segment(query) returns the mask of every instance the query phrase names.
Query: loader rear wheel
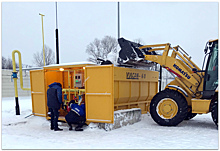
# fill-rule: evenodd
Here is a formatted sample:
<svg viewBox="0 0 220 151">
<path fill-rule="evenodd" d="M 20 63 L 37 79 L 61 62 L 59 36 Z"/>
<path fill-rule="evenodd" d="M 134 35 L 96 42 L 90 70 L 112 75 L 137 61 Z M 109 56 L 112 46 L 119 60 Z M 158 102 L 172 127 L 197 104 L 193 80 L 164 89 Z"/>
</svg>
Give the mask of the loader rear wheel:
<svg viewBox="0 0 220 151">
<path fill-rule="evenodd" d="M 218 125 L 218 102 L 217 101 L 215 102 L 214 103 L 212 107 L 212 112 L 211 110 L 212 114 L 211 112 L 212 118 L 213 120 L 217 127 Z"/>
<path fill-rule="evenodd" d="M 188 107 L 186 99 L 184 98 L 182 94 L 177 91 L 168 89 L 165 90 L 160 92 L 155 95 L 151 101 L 150 106 L 150 112 L 151 116 L 155 122 L 162 126 L 175 126 L 177 125 L 185 119 L 188 113 Z"/>
</svg>

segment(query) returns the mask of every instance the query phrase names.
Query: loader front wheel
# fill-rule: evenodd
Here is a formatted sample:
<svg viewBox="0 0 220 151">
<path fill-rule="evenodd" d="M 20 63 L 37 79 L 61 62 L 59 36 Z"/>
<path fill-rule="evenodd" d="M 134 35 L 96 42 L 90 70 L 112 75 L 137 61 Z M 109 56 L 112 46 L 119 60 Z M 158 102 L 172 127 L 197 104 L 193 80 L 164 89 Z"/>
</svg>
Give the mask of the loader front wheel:
<svg viewBox="0 0 220 151">
<path fill-rule="evenodd" d="M 151 101 L 150 106 L 150 112 L 151 116 L 155 122 L 162 126 L 175 126 L 177 125 L 185 119 L 188 113 L 188 107 L 186 99 L 184 98 L 182 94 L 177 91 L 168 89 L 165 90 L 160 92 L 155 95 Z"/>
<path fill-rule="evenodd" d="M 188 109 L 188 112 L 186 118 L 183 120 L 189 120 L 193 118 L 198 114 L 196 113 L 192 113 L 192 110 L 190 106 Z"/>
</svg>

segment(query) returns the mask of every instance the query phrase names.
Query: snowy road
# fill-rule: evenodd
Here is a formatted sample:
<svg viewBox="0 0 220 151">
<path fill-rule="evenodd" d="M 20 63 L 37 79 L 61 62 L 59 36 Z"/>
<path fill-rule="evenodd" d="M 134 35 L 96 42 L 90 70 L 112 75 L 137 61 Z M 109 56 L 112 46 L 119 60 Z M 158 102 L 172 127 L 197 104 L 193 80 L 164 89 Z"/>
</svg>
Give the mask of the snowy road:
<svg viewBox="0 0 220 151">
<path fill-rule="evenodd" d="M 117 129 L 108 132 L 102 129 L 94 128 L 87 126 L 83 132 L 69 131 L 66 123 L 59 123 L 60 127 L 64 129 L 64 131 L 55 132 L 49 129 L 49 122 L 44 117 L 32 116 L 28 118 L 23 118 L 32 113 L 31 97 L 21 97 L 19 99 L 21 116 L 15 115 L 15 107 L 14 98 L 2 98 L 2 149 L 218 149 L 218 131 L 211 118 L 211 114 L 198 115 L 191 120 L 182 122 L 182 123 L 175 127 L 163 127 L 156 124 L 151 118 L 149 114 L 142 115 L 142 119 L 140 122 Z"/>
</svg>

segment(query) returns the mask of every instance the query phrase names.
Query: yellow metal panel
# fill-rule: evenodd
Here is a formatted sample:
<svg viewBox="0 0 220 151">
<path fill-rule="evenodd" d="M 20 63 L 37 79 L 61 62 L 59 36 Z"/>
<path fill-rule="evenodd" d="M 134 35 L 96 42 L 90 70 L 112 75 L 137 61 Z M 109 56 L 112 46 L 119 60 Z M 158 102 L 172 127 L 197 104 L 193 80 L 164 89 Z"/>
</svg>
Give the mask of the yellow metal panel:
<svg viewBox="0 0 220 151">
<path fill-rule="evenodd" d="M 114 104 L 117 104 L 118 102 L 119 96 L 119 92 L 118 94 L 119 90 L 119 81 L 114 81 Z"/>
<path fill-rule="evenodd" d="M 113 123 L 113 111 L 112 100 L 112 96 L 110 95 L 97 95 L 99 94 L 93 95 L 87 94 L 87 96 L 86 96 L 88 101 L 86 102 L 87 114 L 86 112 L 87 117 L 87 121 L 92 122 L 110 123 Z"/>
<path fill-rule="evenodd" d="M 143 70 L 127 68 L 118 67 L 114 67 L 114 80 L 117 81 L 144 81 L 157 82 L 158 80 L 158 72 L 154 71 Z"/>
<path fill-rule="evenodd" d="M 113 76 L 113 65 L 109 65 L 107 66 L 87 67 L 86 67 L 85 71 L 85 75 L 86 83 L 85 81 L 86 95 L 85 93 L 86 101 L 86 117 L 87 121 L 91 122 L 112 123 L 114 122 L 114 98 L 113 83 L 114 85 Z"/>
<path fill-rule="evenodd" d="M 45 97 L 45 93 L 44 78 L 44 71 L 42 70 L 36 70 L 34 71 L 30 71 L 31 90 L 32 104 L 32 111 L 34 115 L 42 116 L 46 116 L 46 108 L 47 106 Z"/>
<path fill-rule="evenodd" d="M 86 82 L 87 83 L 86 88 L 86 93 L 107 93 L 105 92 L 111 93 L 113 88 L 112 89 L 113 83 L 113 76 L 112 74 L 113 70 L 112 66 L 100 66 L 96 67 L 87 67 L 86 70 L 86 75 L 85 79 L 87 79 Z"/>
<path fill-rule="evenodd" d="M 138 101 L 143 101 L 147 100 L 147 99 L 149 95 L 149 82 L 141 82 L 140 85 L 140 96 Z M 157 93 L 157 90 L 155 90 L 155 93 Z"/>
<path fill-rule="evenodd" d="M 140 92 L 139 88 L 140 88 L 139 84 L 140 86 L 140 82 L 130 82 L 130 97 L 129 102 L 136 102 L 138 99 L 140 95 L 139 92 Z"/>
<path fill-rule="evenodd" d="M 148 111 L 148 107 L 150 102 L 150 99 L 158 92 L 157 88 L 158 82 L 158 72 L 145 70 L 126 68 L 118 67 L 114 67 L 114 84 L 115 82 L 114 89 L 114 101 L 115 110 L 126 109 L 137 107 L 142 109 L 142 113 L 146 113 Z"/>
<path fill-rule="evenodd" d="M 43 116 L 45 117 L 46 115 L 46 108 L 47 106 L 45 100 L 45 96 L 41 94 L 35 93 L 37 94 L 33 94 L 32 92 L 32 102 L 33 100 L 32 105 L 34 107 L 33 109 L 33 113 L 34 115 Z"/>
<path fill-rule="evenodd" d="M 197 99 L 192 99 L 192 113 L 202 113 L 200 114 L 204 113 L 208 113 L 209 112 L 209 108 L 211 100 L 207 100 Z"/>
<path fill-rule="evenodd" d="M 151 100 L 154 96 L 156 93 L 154 93 L 158 91 L 158 87 L 157 83 L 152 83 L 154 82 L 150 83 L 149 84 L 149 90 L 148 93 L 149 91 L 148 97 L 150 98 L 147 98 Z"/>
<path fill-rule="evenodd" d="M 120 103 L 124 103 L 128 101 L 130 98 L 130 87 L 129 82 L 124 81 L 120 81 L 119 84 L 119 91 L 118 89 L 119 93 L 119 97 L 118 101 L 119 105 Z"/>
<path fill-rule="evenodd" d="M 48 84 L 49 85 L 54 82 L 58 82 L 62 84 L 62 72 L 60 71 L 47 71 L 46 69 L 45 74 L 45 79 L 46 79 L 45 83 L 48 88 Z"/>
<path fill-rule="evenodd" d="M 63 83 L 63 88 L 69 88 L 68 77 L 69 79 L 68 72 L 62 72 L 63 74 L 63 80 L 64 78 Z"/>
</svg>

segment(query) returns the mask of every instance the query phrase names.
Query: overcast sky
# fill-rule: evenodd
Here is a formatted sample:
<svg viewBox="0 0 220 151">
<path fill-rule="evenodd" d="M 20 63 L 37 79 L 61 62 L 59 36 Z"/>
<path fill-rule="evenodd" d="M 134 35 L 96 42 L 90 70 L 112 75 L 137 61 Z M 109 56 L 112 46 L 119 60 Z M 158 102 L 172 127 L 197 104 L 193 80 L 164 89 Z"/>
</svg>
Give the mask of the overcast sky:
<svg viewBox="0 0 220 151">
<path fill-rule="evenodd" d="M 179 45 L 189 54 L 192 56 L 192 60 L 200 67 L 202 66 L 205 45 L 208 40 L 218 38 L 218 2 L 150 2 L 120 2 L 120 36 L 130 40 L 141 38 L 145 44 L 171 43 L 172 46 Z M 60 57 L 60 63 L 76 62 L 81 61 L 86 61 L 88 57 L 85 51 L 88 44 L 96 38 L 101 39 L 107 35 L 118 38 L 117 19 L 117 2 L 58 2 L 58 23 L 59 35 Z M 44 14 L 44 30 L 45 44 L 51 48 L 55 52 L 56 44 L 55 35 L 56 23 L 55 2 L 2 2 L 2 56 L 7 58 L 11 56 L 12 51 L 16 49 L 20 51 L 22 56 L 22 63 L 25 64 L 33 65 L 33 54 L 42 50 L 43 43 L 42 40 L 42 25 L 40 13 Z"/>
</svg>

